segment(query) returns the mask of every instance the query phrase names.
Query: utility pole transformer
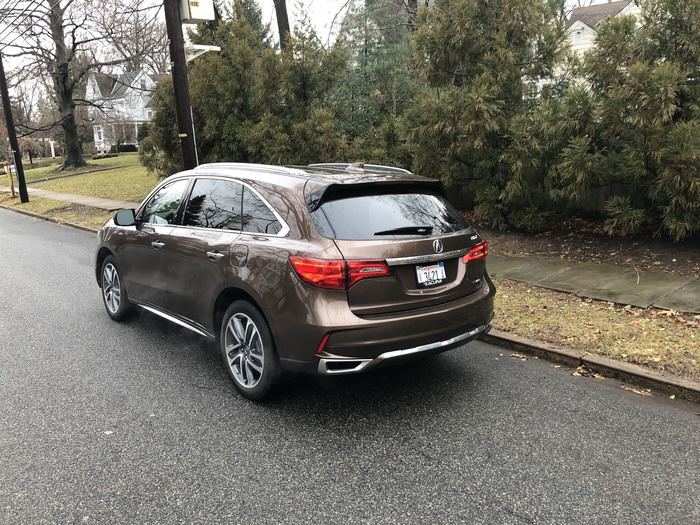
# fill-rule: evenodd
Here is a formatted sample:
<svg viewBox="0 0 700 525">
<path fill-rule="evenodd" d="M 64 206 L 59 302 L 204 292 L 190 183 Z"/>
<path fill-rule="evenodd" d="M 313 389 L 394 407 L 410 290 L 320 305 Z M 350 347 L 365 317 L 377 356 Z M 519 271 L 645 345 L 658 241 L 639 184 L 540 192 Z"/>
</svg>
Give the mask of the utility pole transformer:
<svg viewBox="0 0 700 525">
<path fill-rule="evenodd" d="M 175 108 L 184 169 L 192 169 L 197 166 L 193 131 L 193 125 L 190 101 L 182 24 L 178 0 L 164 0 L 164 9 L 171 62 L 171 68 L 175 99 Z"/>
<path fill-rule="evenodd" d="M 22 162 L 22 158 L 15 129 L 5 73 L 1 53 L 0 56 L 0 92 L 5 118 L 6 126 L 18 181 L 18 186 L 21 202 L 25 203 L 29 201 L 27 189 Z"/>
</svg>

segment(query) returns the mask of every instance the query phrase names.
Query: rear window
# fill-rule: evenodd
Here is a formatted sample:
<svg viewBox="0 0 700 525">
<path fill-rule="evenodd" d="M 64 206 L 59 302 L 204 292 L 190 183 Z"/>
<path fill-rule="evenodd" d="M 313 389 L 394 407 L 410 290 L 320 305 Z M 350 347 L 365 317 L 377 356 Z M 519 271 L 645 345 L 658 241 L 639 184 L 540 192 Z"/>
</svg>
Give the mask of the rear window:
<svg viewBox="0 0 700 525">
<path fill-rule="evenodd" d="M 355 195 L 326 201 L 311 214 L 321 235 L 340 240 L 361 240 L 380 239 L 395 236 L 418 236 L 448 234 L 465 229 L 466 225 L 462 215 L 440 195 L 428 193 L 390 193 L 386 194 Z"/>
</svg>

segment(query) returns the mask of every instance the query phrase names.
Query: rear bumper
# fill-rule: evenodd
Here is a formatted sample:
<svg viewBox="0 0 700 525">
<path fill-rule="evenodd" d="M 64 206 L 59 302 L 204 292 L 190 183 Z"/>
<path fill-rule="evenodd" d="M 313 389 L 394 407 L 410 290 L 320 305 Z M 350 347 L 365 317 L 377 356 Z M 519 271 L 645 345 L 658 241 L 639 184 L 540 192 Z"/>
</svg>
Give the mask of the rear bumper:
<svg viewBox="0 0 700 525">
<path fill-rule="evenodd" d="M 332 300 L 328 300 L 329 294 L 317 294 L 324 299 L 315 303 L 314 295 L 306 295 L 306 304 L 300 304 L 298 308 L 285 310 L 295 313 L 295 319 L 283 324 L 289 329 L 276 335 L 281 366 L 286 370 L 331 375 L 331 370 L 337 370 L 345 364 L 345 368 L 358 368 L 345 373 L 352 373 L 375 367 L 387 361 L 395 361 L 413 354 L 444 351 L 464 343 L 487 329 L 493 317 L 495 289 L 487 274 L 483 286 L 470 295 L 432 307 L 369 317 L 359 317 L 350 311 L 345 293 Z M 348 366 L 349 362 L 355 362 L 355 367 Z"/>
<path fill-rule="evenodd" d="M 322 375 L 343 375 L 363 372 L 371 368 L 381 365 L 382 363 L 396 361 L 406 358 L 443 352 L 466 343 L 490 330 L 490 325 L 483 325 L 469 331 L 447 339 L 414 347 L 385 352 L 372 359 L 359 359 L 336 356 L 327 354 L 319 359 L 317 371 Z"/>
</svg>

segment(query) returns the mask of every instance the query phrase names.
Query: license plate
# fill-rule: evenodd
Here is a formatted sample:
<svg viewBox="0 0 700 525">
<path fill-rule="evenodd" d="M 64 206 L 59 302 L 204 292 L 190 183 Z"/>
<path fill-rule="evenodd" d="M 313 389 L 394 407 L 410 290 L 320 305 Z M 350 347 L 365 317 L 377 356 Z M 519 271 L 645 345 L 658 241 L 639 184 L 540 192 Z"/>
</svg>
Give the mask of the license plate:
<svg viewBox="0 0 700 525">
<path fill-rule="evenodd" d="M 438 285 L 446 279 L 446 274 L 444 264 L 442 261 L 435 264 L 423 266 L 416 266 L 417 280 L 419 286 L 425 287 Z"/>
</svg>

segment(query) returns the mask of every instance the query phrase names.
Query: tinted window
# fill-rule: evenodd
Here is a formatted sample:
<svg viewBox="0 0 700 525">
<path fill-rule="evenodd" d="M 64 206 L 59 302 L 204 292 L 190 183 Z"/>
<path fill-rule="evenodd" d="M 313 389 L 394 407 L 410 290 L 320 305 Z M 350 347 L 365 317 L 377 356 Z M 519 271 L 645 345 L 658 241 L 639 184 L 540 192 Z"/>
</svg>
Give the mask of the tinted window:
<svg viewBox="0 0 700 525">
<path fill-rule="evenodd" d="M 257 233 L 274 234 L 281 232 L 282 226 L 272 211 L 257 195 L 247 188 L 244 188 L 243 197 L 243 231 Z"/>
<path fill-rule="evenodd" d="M 314 222 L 322 235 L 338 239 L 357 240 L 379 239 L 394 235 L 431 235 L 451 233 L 465 229 L 466 225 L 461 214 L 441 196 L 433 194 L 417 193 L 393 193 L 391 194 L 357 195 L 331 200 L 324 203 L 313 214 Z"/>
<path fill-rule="evenodd" d="M 174 224 L 177 219 L 177 212 L 181 202 L 184 193 L 189 183 L 187 179 L 183 179 L 169 184 L 158 190 L 145 207 L 142 213 L 143 222 L 154 224 Z"/>
<path fill-rule="evenodd" d="M 194 186 L 184 215 L 183 224 L 190 226 L 219 229 L 236 230 L 241 230 L 241 212 L 242 186 L 236 182 L 210 179 L 197 179 Z"/>
</svg>

